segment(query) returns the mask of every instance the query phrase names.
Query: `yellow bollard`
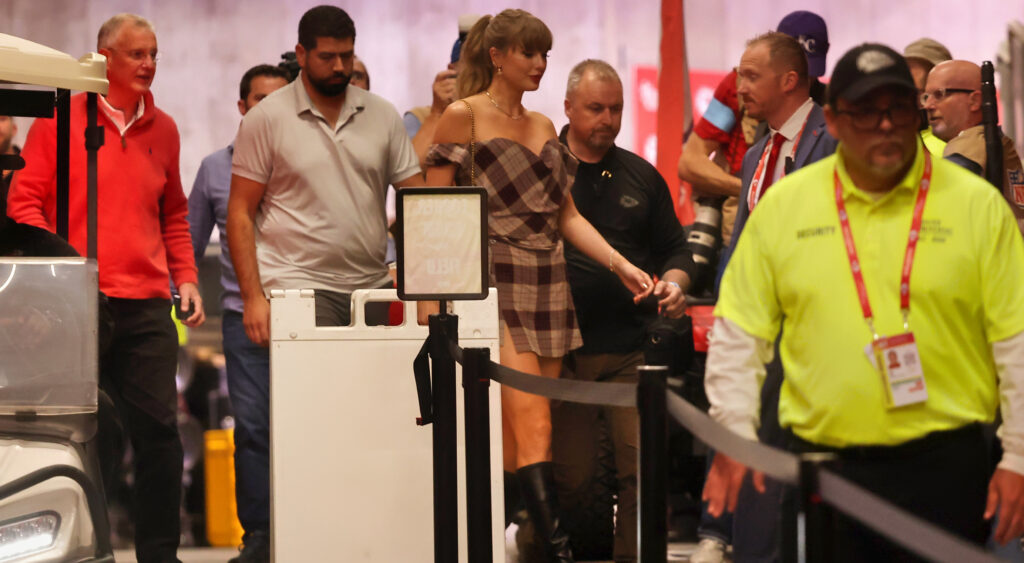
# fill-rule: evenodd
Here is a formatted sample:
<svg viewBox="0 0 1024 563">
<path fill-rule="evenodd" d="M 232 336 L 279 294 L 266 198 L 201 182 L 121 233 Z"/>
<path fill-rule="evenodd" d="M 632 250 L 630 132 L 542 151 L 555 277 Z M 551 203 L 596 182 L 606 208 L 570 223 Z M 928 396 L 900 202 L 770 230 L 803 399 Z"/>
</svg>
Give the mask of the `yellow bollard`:
<svg viewBox="0 0 1024 563">
<path fill-rule="evenodd" d="M 206 431 L 204 436 L 206 517 L 207 540 L 214 547 L 237 547 L 242 543 L 243 529 L 238 519 L 235 490 L 233 429 Z"/>
</svg>

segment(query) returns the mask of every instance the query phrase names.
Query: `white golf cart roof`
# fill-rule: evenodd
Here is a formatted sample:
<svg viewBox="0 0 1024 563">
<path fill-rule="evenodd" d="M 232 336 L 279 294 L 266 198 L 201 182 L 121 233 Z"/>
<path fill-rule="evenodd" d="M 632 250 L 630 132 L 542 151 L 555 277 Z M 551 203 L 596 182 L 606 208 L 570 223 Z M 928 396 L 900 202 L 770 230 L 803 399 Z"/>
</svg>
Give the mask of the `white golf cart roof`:
<svg viewBox="0 0 1024 563">
<path fill-rule="evenodd" d="M 98 53 L 88 53 L 77 60 L 69 55 L 46 46 L 0 32 L 0 81 L 106 94 L 108 87 L 106 75 L 106 58 Z"/>
</svg>

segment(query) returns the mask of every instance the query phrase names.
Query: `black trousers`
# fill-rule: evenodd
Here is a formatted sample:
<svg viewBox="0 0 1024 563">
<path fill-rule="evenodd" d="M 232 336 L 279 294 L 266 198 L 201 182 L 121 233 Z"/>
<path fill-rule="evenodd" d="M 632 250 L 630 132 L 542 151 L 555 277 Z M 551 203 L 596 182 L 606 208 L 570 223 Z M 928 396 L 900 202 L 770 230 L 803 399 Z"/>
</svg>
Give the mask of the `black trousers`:
<svg viewBox="0 0 1024 563">
<path fill-rule="evenodd" d="M 135 543 L 137 559 L 141 563 L 158 563 L 177 562 L 176 552 L 179 544 L 180 526 L 181 483 L 183 467 L 183 451 L 177 428 L 177 392 L 175 379 L 178 347 L 177 334 L 170 316 L 171 301 L 163 299 L 148 299 L 142 300 L 109 298 L 114 321 L 114 333 L 111 346 L 101 359 L 100 387 L 112 400 L 134 450 L 134 490 L 132 511 L 135 523 Z"/>
<path fill-rule="evenodd" d="M 984 545 L 989 533 L 989 526 L 983 517 L 988 484 L 993 468 L 981 424 L 973 424 L 955 430 L 934 433 L 899 446 L 889 447 L 879 446 L 837 449 L 824 448 L 791 436 L 790 450 L 796 452 L 831 451 L 840 457 L 834 471 L 844 478 L 878 495 L 905 510 L 979 545 Z M 927 561 L 903 549 L 849 517 L 835 511 L 836 534 L 833 540 L 834 554 L 831 560 L 844 562 L 881 561 L 912 562 Z M 795 494 L 791 487 L 787 494 Z"/>
</svg>

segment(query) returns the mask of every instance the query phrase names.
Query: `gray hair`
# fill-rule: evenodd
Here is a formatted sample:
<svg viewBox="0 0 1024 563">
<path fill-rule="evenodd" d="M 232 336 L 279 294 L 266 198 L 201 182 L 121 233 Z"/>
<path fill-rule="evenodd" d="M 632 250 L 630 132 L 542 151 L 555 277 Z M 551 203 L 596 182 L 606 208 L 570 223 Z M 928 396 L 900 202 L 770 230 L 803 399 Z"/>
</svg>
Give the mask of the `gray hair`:
<svg viewBox="0 0 1024 563">
<path fill-rule="evenodd" d="M 621 79 L 615 70 L 611 65 L 604 61 L 596 59 L 586 59 L 573 67 L 569 74 L 567 83 L 566 94 L 566 98 L 569 98 L 573 92 L 577 89 L 586 71 L 590 70 L 594 75 L 596 79 L 608 81 L 613 81 L 621 83 Z"/>
<path fill-rule="evenodd" d="M 113 16 L 103 23 L 98 33 L 97 44 L 97 49 L 105 48 L 109 48 L 116 39 L 118 33 L 123 25 L 130 24 L 138 28 L 146 29 L 155 34 L 155 30 L 151 22 L 147 19 L 139 15 L 128 13 L 121 13 Z"/>
</svg>

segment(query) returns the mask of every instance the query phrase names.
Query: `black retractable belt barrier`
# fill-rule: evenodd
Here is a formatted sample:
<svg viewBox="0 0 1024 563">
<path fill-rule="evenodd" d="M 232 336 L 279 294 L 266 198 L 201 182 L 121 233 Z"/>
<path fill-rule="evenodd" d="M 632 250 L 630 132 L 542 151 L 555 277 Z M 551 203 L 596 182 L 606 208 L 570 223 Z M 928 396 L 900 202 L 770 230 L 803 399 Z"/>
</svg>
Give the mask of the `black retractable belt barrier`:
<svg viewBox="0 0 1024 563">
<path fill-rule="evenodd" d="M 666 382 L 668 371 L 667 366 L 639 366 L 638 371 L 639 380 L 637 394 L 637 403 L 640 425 L 639 480 L 640 512 L 639 516 L 640 532 L 639 556 L 642 563 L 664 563 L 667 559 L 667 509 L 666 505 L 667 475 L 667 437 Z"/>
<path fill-rule="evenodd" d="M 490 350 L 486 348 L 465 348 L 462 356 L 465 420 L 465 453 L 467 536 L 468 562 L 473 563 L 491 562 L 493 550 L 491 532 L 492 528 L 490 466 L 489 387 L 488 366 L 490 360 Z"/>
<path fill-rule="evenodd" d="M 455 434 L 455 362 L 463 363 L 466 411 L 467 499 L 470 563 L 489 562 L 493 546 L 491 542 L 488 378 L 521 391 L 557 400 L 622 407 L 638 406 L 640 420 L 639 551 L 642 563 L 664 563 L 667 559 L 667 525 L 666 494 L 667 469 L 666 424 L 669 413 L 698 438 L 741 463 L 786 484 L 797 485 L 795 541 L 782 546 L 784 559 L 815 563 L 834 559 L 835 509 L 846 514 L 912 552 L 943 563 L 999 561 L 996 557 L 960 538 L 901 509 L 827 470 L 834 454 L 794 455 L 739 436 L 678 396 L 667 393 L 667 368 L 662 366 L 639 366 L 639 384 L 564 381 L 522 373 L 489 361 L 488 349 L 459 349 L 457 342 L 457 320 L 454 316 L 436 315 L 430 317 L 430 336 L 425 344 L 434 363 L 432 414 L 424 406 L 428 398 L 423 388 L 430 375 L 422 373 L 426 363 L 423 349 L 414 364 L 420 390 L 422 423 L 434 418 L 435 563 L 457 562 L 458 549 Z"/>
<path fill-rule="evenodd" d="M 819 492 L 819 470 L 835 460 L 836 455 L 828 453 L 808 453 L 800 456 L 798 479 L 799 512 L 797 530 L 798 559 L 799 563 L 826 563 L 833 560 L 834 515 L 831 508 L 824 502 Z"/>
<path fill-rule="evenodd" d="M 818 470 L 818 491 L 822 498 L 835 509 L 843 513 L 907 550 L 915 553 L 922 558 L 940 563 L 998 563 L 1004 560 L 965 539 L 935 525 L 896 506 L 889 501 L 850 482 L 829 470 L 823 468 Z M 942 494 L 942 490 L 935 493 Z"/>
<path fill-rule="evenodd" d="M 434 493 L 434 563 L 450 563 L 458 560 L 457 450 L 455 361 L 449 351 L 449 339 L 456 342 L 458 337 L 458 316 L 443 314 L 429 316 L 430 354 L 432 361 L 433 471 Z M 441 302 L 441 311 L 446 311 L 446 303 Z"/>
</svg>

